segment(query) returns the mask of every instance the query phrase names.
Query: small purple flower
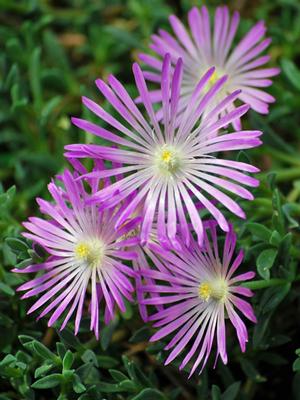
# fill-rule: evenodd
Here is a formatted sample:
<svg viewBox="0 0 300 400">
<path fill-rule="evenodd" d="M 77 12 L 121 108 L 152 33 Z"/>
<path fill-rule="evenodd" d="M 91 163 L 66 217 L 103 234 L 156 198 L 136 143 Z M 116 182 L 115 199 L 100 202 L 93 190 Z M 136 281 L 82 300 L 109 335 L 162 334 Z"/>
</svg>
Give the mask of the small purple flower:
<svg viewBox="0 0 300 400">
<path fill-rule="evenodd" d="M 210 84 L 212 84 L 223 75 L 228 75 L 228 80 L 219 94 L 220 98 L 238 89 L 242 90 L 238 97 L 242 101 L 250 105 L 252 109 L 263 114 L 268 113 L 268 104 L 276 101 L 273 97 L 260 88 L 268 87 L 273 83 L 269 78 L 276 75 L 281 71 L 277 68 L 260 68 L 269 61 L 270 55 L 259 55 L 269 46 L 271 39 L 263 39 L 266 29 L 263 21 L 258 22 L 235 47 L 232 43 L 239 23 L 239 13 L 235 12 L 231 18 L 227 6 L 219 6 L 216 10 L 213 28 L 211 27 L 207 8 L 203 6 L 200 10 L 195 6 L 188 12 L 189 33 L 180 20 L 174 14 L 169 18 L 175 37 L 161 29 L 158 35 L 153 35 L 150 47 L 157 55 L 140 54 L 140 59 L 146 64 L 158 72 L 147 71 L 143 74 L 149 81 L 161 82 L 162 61 L 157 56 L 163 58 L 165 54 L 169 53 L 174 64 L 181 57 L 184 63 L 183 78 L 179 107 L 180 112 L 186 108 L 196 85 L 203 74 L 208 68 L 215 66 L 215 72 L 210 78 Z M 151 93 L 151 100 L 155 102 L 161 101 L 160 91 L 156 90 Z M 240 119 L 236 119 L 234 123 L 235 129 L 240 129 Z M 231 103 L 227 108 L 228 112 L 235 108 Z"/>
<path fill-rule="evenodd" d="M 137 298 L 137 303 L 141 318 L 146 322 L 148 318 L 148 311 L 146 305 L 142 304 L 143 295 L 140 289 L 142 282 L 142 277 L 140 273 L 140 270 L 150 267 L 145 253 L 147 253 L 147 249 L 143 250 L 140 241 L 131 247 L 131 251 L 133 251 L 137 254 L 136 258 L 132 259 L 132 265 L 133 269 L 136 273 L 135 278 L 135 290 Z M 123 240 L 131 238 L 139 239 L 141 226 L 140 221 L 140 215 L 142 211 L 142 205 L 141 203 L 127 221 L 124 223 L 131 227 L 119 240 Z M 80 174 L 85 174 L 87 172 L 81 162 L 77 159 L 69 159 L 70 162 L 76 171 Z M 113 178 L 111 177 L 105 178 L 105 186 L 109 186 L 113 183 L 113 179 L 119 180 L 123 178 L 121 174 Z M 153 229 L 150 235 L 150 240 L 157 243 L 157 232 Z M 98 170 L 100 169 L 105 170 L 104 164 L 98 159 Z M 135 194 L 134 192 L 128 199 L 128 204 L 135 195 Z M 122 165 L 114 163 L 114 168 L 118 167 L 122 167 Z M 153 283 L 153 280 L 147 278 L 147 282 Z"/>
<path fill-rule="evenodd" d="M 149 248 L 153 255 L 152 259 L 157 269 L 142 271 L 142 275 L 148 279 L 153 279 L 155 283 L 146 285 L 140 289 L 143 293 L 147 293 L 152 296 L 142 301 L 146 305 L 163 306 L 163 310 L 158 311 L 149 317 L 149 321 L 154 321 L 154 325 L 158 330 L 149 341 L 156 341 L 170 335 L 171 339 L 165 349 L 172 350 L 164 364 L 170 363 L 181 353 L 186 353 L 179 369 L 184 368 L 194 355 L 194 360 L 190 372 L 190 377 L 202 363 L 201 372 L 207 362 L 215 340 L 217 347 L 216 361 L 220 354 L 223 364 L 227 363 L 225 318 L 228 318 L 235 328 L 242 352 L 244 351 L 248 337 L 246 326 L 236 311 L 255 323 L 256 319 L 250 304 L 239 297 L 242 296 L 250 297 L 254 294 L 248 289 L 236 283 L 254 278 L 254 272 L 248 272 L 234 276 L 235 272 L 242 262 L 243 256 L 243 250 L 232 260 L 236 242 L 236 236 L 231 227 L 226 236 L 223 253 L 219 255 L 215 221 L 208 221 L 205 225 L 206 229 L 204 243 L 204 247 L 200 248 L 193 239 L 190 248 L 184 248 L 179 252 L 174 253 L 150 242 Z M 160 261 L 155 263 L 155 258 Z M 211 237 L 210 241 L 207 234 Z"/>
<path fill-rule="evenodd" d="M 243 210 L 225 191 L 252 201 L 253 195 L 241 185 L 256 187 L 260 182 L 244 173 L 254 173 L 259 170 L 254 166 L 220 157 L 220 152 L 252 148 L 260 145 L 260 131 L 240 131 L 232 133 L 217 132 L 247 112 L 248 106 L 244 104 L 220 119 L 218 115 L 238 97 L 239 90 L 226 97 L 203 118 L 203 114 L 226 82 L 226 77 L 221 78 L 207 90 L 203 90 L 214 72 L 213 67 L 204 75 L 196 86 L 185 111 L 181 117 L 177 120 L 177 111 L 181 89 L 183 66 L 181 59 L 177 63 L 171 79 L 171 58 L 167 55 L 164 59 L 161 84 L 163 103 L 163 118 L 161 124 L 156 118 L 142 71 L 137 63 L 132 66 L 137 87 L 148 115 L 147 121 L 143 116 L 121 83 L 113 75 L 109 76 L 109 85 L 100 79 L 96 81 L 98 88 L 119 114 L 118 120 L 93 101 L 84 97 L 83 102 L 90 110 L 113 128 L 116 133 L 83 119 L 73 118 L 73 123 L 83 130 L 122 146 L 122 148 L 115 148 L 93 144 L 78 144 L 66 146 L 66 156 L 73 158 L 91 157 L 119 163 L 123 166 L 103 171 L 95 171 L 85 176 L 100 178 L 125 174 L 121 179 L 94 194 L 90 201 L 101 203 L 103 207 L 111 207 L 135 193 L 128 206 L 120 213 L 116 222 L 116 228 L 120 227 L 132 214 L 139 204 L 143 204 L 141 234 L 142 245 L 147 242 L 154 222 L 157 222 L 158 239 L 162 243 L 170 241 L 178 249 L 176 235 L 181 234 L 188 246 L 190 238 L 189 222 L 197 234 L 199 243 L 203 241 L 203 224 L 195 203 L 200 201 L 218 222 L 223 230 L 228 231 L 228 223 L 216 204 L 217 201 L 239 217 L 246 218 Z"/>
<path fill-rule="evenodd" d="M 42 199 L 37 199 L 41 212 L 51 218 L 47 219 L 32 217 L 24 225 L 30 233 L 24 232 L 24 236 L 43 247 L 49 253 L 49 257 L 44 263 L 31 265 L 22 270 L 17 269 L 13 271 L 20 273 L 40 272 L 38 277 L 23 284 L 18 290 L 27 292 L 21 298 L 28 298 L 42 294 L 28 311 L 29 314 L 45 305 L 39 318 L 53 311 L 48 323 L 50 327 L 64 314 L 61 330 L 65 327 L 71 317 L 75 312 L 75 335 L 78 332 L 88 291 L 92 292 L 89 310 L 91 317 L 90 329 L 94 331 L 97 339 L 99 335 L 99 304 L 103 299 L 105 304 L 104 319 L 106 324 L 114 317 L 116 305 L 123 313 L 126 309 L 124 299 L 132 301 L 133 286 L 128 278 L 136 276 L 134 271 L 123 263 L 123 260 L 132 260 L 138 255 L 129 249 L 140 241 L 136 237 L 125 238 L 127 232 L 133 229 L 139 220 L 135 219 L 116 230 L 114 228 L 124 205 L 120 204 L 116 207 L 101 211 L 94 205 L 87 205 L 86 201 L 89 195 L 99 189 L 99 178 L 88 179 L 90 193 L 86 192 L 82 180 L 75 179 L 79 174 L 72 174 L 67 170 L 59 177 L 65 189 L 51 182 L 48 187 L 55 203 L 48 202 Z M 82 172 L 87 173 L 82 165 Z M 95 172 L 101 168 L 93 168 Z"/>
</svg>

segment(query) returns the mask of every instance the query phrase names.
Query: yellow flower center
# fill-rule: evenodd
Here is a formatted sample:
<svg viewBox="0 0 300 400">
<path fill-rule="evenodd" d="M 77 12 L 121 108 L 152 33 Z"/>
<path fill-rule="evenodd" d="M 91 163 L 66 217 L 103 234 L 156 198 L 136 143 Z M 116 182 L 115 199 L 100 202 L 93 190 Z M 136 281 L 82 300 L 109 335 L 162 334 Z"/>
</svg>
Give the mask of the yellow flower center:
<svg viewBox="0 0 300 400">
<path fill-rule="evenodd" d="M 162 153 L 161 158 L 163 162 L 168 163 L 171 161 L 172 156 L 172 152 L 169 150 L 164 150 Z"/>
<path fill-rule="evenodd" d="M 227 74 L 223 71 L 219 69 L 215 69 L 214 73 L 211 76 L 208 81 L 207 86 L 208 90 L 223 76 Z"/>
<path fill-rule="evenodd" d="M 218 73 L 217 75 L 216 69 L 212 75 L 209 80 L 209 84 L 210 86 L 214 85 L 219 78 Z"/>
<path fill-rule="evenodd" d="M 76 256 L 79 258 L 86 258 L 89 252 L 89 247 L 85 244 L 81 244 L 77 245 L 77 246 L 75 250 Z"/>
<path fill-rule="evenodd" d="M 155 153 L 155 163 L 158 168 L 160 172 L 168 176 L 174 174 L 179 170 L 181 163 L 180 154 L 179 156 L 178 150 L 171 146 L 165 145 Z"/>
<path fill-rule="evenodd" d="M 228 291 L 228 287 L 226 281 L 222 279 L 211 282 L 204 282 L 199 285 L 198 293 L 200 298 L 206 302 L 211 298 L 218 301 L 225 301 Z"/>
<path fill-rule="evenodd" d="M 199 295 L 203 300 L 208 301 L 210 297 L 212 292 L 212 288 L 211 288 L 210 284 L 206 283 L 201 283 L 199 287 Z"/>
<path fill-rule="evenodd" d="M 94 239 L 89 241 L 83 242 L 79 242 L 76 246 L 74 251 L 75 255 L 76 258 L 82 261 L 84 261 L 89 265 L 87 266 L 96 267 L 100 265 L 103 259 L 103 257 L 105 253 L 105 246 L 103 242 L 98 239 Z"/>
</svg>

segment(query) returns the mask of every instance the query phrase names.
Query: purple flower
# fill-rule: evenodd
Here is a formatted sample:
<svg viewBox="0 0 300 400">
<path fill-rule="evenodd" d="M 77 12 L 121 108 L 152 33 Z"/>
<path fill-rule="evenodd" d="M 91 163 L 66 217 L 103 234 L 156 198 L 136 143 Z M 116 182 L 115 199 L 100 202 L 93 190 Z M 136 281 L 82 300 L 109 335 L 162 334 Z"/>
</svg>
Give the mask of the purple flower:
<svg viewBox="0 0 300 400">
<path fill-rule="evenodd" d="M 146 305 L 142 304 L 143 294 L 140 288 L 142 285 L 142 277 L 139 271 L 146 268 L 150 268 L 149 263 L 145 254 L 148 250 L 146 248 L 144 252 L 139 240 L 140 234 L 140 215 L 142 211 L 142 205 L 141 203 L 127 221 L 124 223 L 131 227 L 119 240 L 123 240 L 133 238 L 138 238 L 138 243 L 137 243 L 131 247 L 131 251 L 133 251 L 137 254 L 136 258 L 132 259 L 132 266 L 134 271 L 136 271 L 135 278 L 135 291 L 137 299 L 137 303 L 141 318 L 146 322 L 148 318 L 148 311 Z M 86 171 L 80 161 L 76 159 L 69 159 L 70 162 L 76 171 L 80 174 L 86 174 Z M 150 240 L 157 243 L 157 233 L 155 229 L 153 229 L 150 235 Z M 111 177 L 105 179 L 105 186 L 109 186 L 113 183 L 113 178 Z M 97 165 L 99 169 L 105 170 L 104 164 L 99 159 Z M 131 198 L 135 196 L 135 192 L 127 199 L 129 204 Z M 115 168 L 123 166 L 120 164 L 113 163 Z M 117 180 L 122 179 L 122 175 L 118 175 L 115 179 Z M 150 283 L 154 282 L 150 279 L 146 279 Z"/>
<path fill-rule="evenodd" d="M 149 341 L 156 341 L 170 335 L 170 340 L 165 349 L 172 350 L 164 364 L 170 363 L 181 353 L 186 353 L 179 369 L 184 368 L 194 355 L 194 360 L 190 372 L 190 377 L 201 363 L 201 372 L 208 361 L 214 341 L 217 345 L 216 360 L 220 354 L 223 364 L 227 363 L 225 318 L 229 319 L 236 331 L 241 350 L 245 352 L 245 346 L 248 339 L 247 329 L 238 312 L 255 323 L 256 319 L 250 304 L 244 300 L 240 296 L 250 297 L 254 294 L 247 288 L 237 285 L 237 283 L 254 278 L 254 272 L 249 272 L 234 276 L 235 272 L 241 263 L 243 258 L 242 250 L 232 262 L 236 241 L 236 236 L 231 227 L 226 236 L 223 253 L 219 255 L 216 231 L 216 222 L 208 221 L 205 226 L 207 230 L 204 241 L 204 248 L 200 248 L 196 242 L 192 241 L 190 248 L 183 248 L 181 252 L 174 253 L 154 244 L 149 244 L 150 251 L 153 255 L 152 260 L 158 269 L 154 270 L 147 269 L 141 273 L 148 279 L 154 279 L 155 283 L 146 285 L 140 290 L 153 296 L 142 301 L 146 305 L 163 306 L 163 309 L 149 317 L 149 321 L 154 321 L 154 325 L 158 330 Z M 211 236 L 211 243 L 208 238 L 207 233 Z M 155 259 L 159 260 L 158 264 Z"/>
<path fill-rule="evenodd" d="M 153 42 L 150 47 L 158 55 L 154 57 L 146 54 L 139 55 L 141 60 L 158 72 L 149 71 L 144 73 L 145 77 L 151 81 L 160 82 L 161 78 L 162 62 L 157 56 L 163 57 L 167 52 L 171 55 L 172 63 L 176 63 L 178 58 L 182 58 L 184 64 L 183 77 L 179 106 L 180 112 L 188 106 L 190 98 L 199 79 L 208 68 L 215 66 L 215 72 L 210 78 L 210 84 L 212 84 L 223 75 L 228 75 L 228 79 L 216 100 L 238 89 L 242 90 L 238 98 L 249 105 L 256 111 L 263 114 L 268 113 L 268 104 L 276 101 L 273 97 L 260 88 L 268 87 L 273 83 L 269 78 L 281 72 L 278 68 L 260 68 L 269 61 L 270 55 L 259 55 L 269 46 L 271 39 L 263 39 L 266 29 L 263 21 L 258 22 L 244 37 L 236 46 L 231 46 L 239 23 L 239 13 L 235 12 L 231 18 L 227 6 L 219 6 L 216 10 L 213 28 L 211 27 L 207 8 L 203 6 L 200 10 L 196 7 L 192 8 L 188 14 L 189 33 L 179 19 L 173 15 L 169 18 L 175 37 L 161 29 L 158 35 L 152 35 Z M 160 91 L 156 90 L 151 93 L 151 100 L 155 102 L 161 101 Z M 240 129 L 240 119 L 235 119 L 234 123 L 235 129 Z M 226 107 L 228 112 L 234 109 L 234 105 L 230 104 Z"/>
<path fill-rule="evenodd" d="M 186 216 L 187 214 L 201 244 L 203 236 L 203 224 L 195 204 L 200 201 L 218 222 L 223 230 L 228 231 L 228 224 L 223 214 L 215 205 L 216 200 L 237 216 L 245 218 L 244 210 L 224 191 L 252 201 L 253 195 L 241 185 L 254 187 L 259 184 L 258 180 L 248 176 L 245 172 L 258 172 L 257 168 L 244 163 L 220 158 L 219 153 L 225 151 L 247 149 L 261 145 L 260 131 L 241 131 L 217 135 L 215 133 L 247 112 L 249 106 L 243 105 L 219 119 L 218 115 L 236 99 L 240 92 L 236 91 L 225 98 L 203 118 L 203 114 L 214 100 L 226 81 L 226 76 L 219 79 L 208 91 L 204 90 L 214 72 L 214 67 L 205 73 L 195 88 L 184 113 L 177 120 L 177 112 L 181 89 L 183 66 L 182 61 L 178 59 L 171 79 L 171 58 L 166 54 L 163 65 L 162 78 L 163 118 L 161 124 L 156 118 L 142 71 L 137 63 L 132 66 L 137 87 L 148 115 L 147 121 L 143 116 L 121 83 L 113 76 L 109 76 L 109 85 L 101 80 L 96 81 L 98 88 L 119 114 L 120 120 L 116 119 L 93 101 L 84 97 L 83 102 L 91 111 L 114 128 L 116 133 L 90 122 L 76 118 L 72 119 L 73 123 L 80 128 L 100 137 L 122 146 L 122 149 L 92 144 L 82 145 L 78 144 L 66 146 L 66 156 L 75 158 L 86 157 L 101 158 L 125 165 L 103 171 L 96 171 L 86 175 L 88 177 L 105 177 L 126 174 L 123 178 L 93 195 L 91 201 L 100 203 L 105 207 L 112 207 L 136 191 L 136 195 L 119 216 L 116 222 L 117 228 L 123 224 L 139 204 L 143 204 L 141 233 L 142 244 L 146 243 L 149 238 L 154 219 L 157 223 L 158 238 L 162 243 L 170 240 L 173 245 L 178 248 L 176 234 L 183 235 L 187 246 L 191 237 Z"/>
<path fill-rule="evenodd" d="M 44 263 L 31 265 L 22 270 L 14 269 L 15 272 L 23 273 L 40 272 L 38 277 L 23 284 L 18 290 L 27 292 L 21 298 L 27 298 L 38 295 L 42 295 L 27 312 L 30 313 L 44 306 L 39 318 L 53 311 L 48 323 L 49 327 L 53 324 L 64 314 L 61 330 L 65 327 L 71 317 L 75 312 L 75 335 L 78 332 L 88 291 L 91 291 L 91 298 L 89 310 L 91 316 L 90 329 L 94 331 L 97 338 L 99 334 L 99 303 L 103 300 L 105 304 L 104 320 L 107 324 L 114 316 L 116 304 L 123 313 L 126 309 L 124 299 L 132 301 L 133 286 L 128 278 L 135 276 L 134 271 L 123 263 L 123 260 L 131 260 L 137 256 L 134 252 L 127 249 L 138 244 L 138 238 L 124 238 L 127 232 L 133 229 L 137 223 L 136 219 L 116 230 L 114 228 L 115 224 L 123 210 L 121 205 L 100 212 L 96 205 L 86 205 L 86 200 L 89 194 L 85 191 L 82 180 L 75 180 L 77 173 L 73 175 L 66 170 L 60 177 L 65 189 L 53 183 L 48 184 L 49 190 L 54 200 L 54 204 L 42 199 L 37 199 L 41 212 L 50 218 L 44 219 L 32 217 L 24 225 L 30 233 L 22 233 L 25 237 L 42 246 L 49 253 L 49 257 Z M 92 178 L 88 180 L 91 194 L 99 188 L 99 178 Z M 82 166 L 82 172 L 87 172 Z"/>
<path fill-rule="evenodd" d="M 154 285 L 155 281 L 151 278 L 142 276 L 141 271 L 151 268 L 149 264 L 149 259 L 157 265 L 160 261 L 150 250 L 147 246 L 144 247 L 138 244 L 133 250 L 138 254 L 137 258 L 132 261 L 133 267 L 136 272 L 136 279 L 135 277 L 137 303 L 140 315 L 144 322 L 147 322 L 149 313 L 147 305 L 144 302 L 145 293 L 142 289 L 144 284 L 150 285 Z M 153 243 L 158 244 L 157 237 L 157 233 L 155 229 L 153 229 L 150 235 L 148 244 Z M 155 307 L 160 311 L 163 307 L 159 305 Z"/>
</svg>

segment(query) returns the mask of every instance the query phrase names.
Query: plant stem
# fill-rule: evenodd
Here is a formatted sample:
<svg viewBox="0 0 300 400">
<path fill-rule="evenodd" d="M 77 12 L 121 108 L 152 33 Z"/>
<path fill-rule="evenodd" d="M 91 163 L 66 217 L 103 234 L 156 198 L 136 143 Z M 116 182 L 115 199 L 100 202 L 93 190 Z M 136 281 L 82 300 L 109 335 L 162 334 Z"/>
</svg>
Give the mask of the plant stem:
<svg viewBox="0 0 300 400">
<path fill-rule="evenodd" d="M 291 283 L 295 282 L 300 281 L 300 275 L 299 273 L 292 281 L 286 280 L 288 279 L 275 278 L 267 280 L 257 280 L 249 282 L 246 282 L 242 285 L 245 287 L 253 290 L 257 290 L 266 288 L 274 286 L 283 285 L 287 283 Z"/>
<path fill-rule="evenodd" d="M 288 282 L 286 281 L 288 280 L 273 278 L 275 279 L 265 280 L 257 280 L 249 282 L 245 282 L 243 285 L 243 286 L 253 290 L 257 290 L 262 289 L 273 286 L 282 285 Z"/>
<path fill-rule="evenodd" d="M 273 148 L 271 149 L 270 150 L 270 155 L 273 157 L 278 159 L 279 160 L 284 161 L 289 164 L 292 164 L 300 166 L 300 161 L 299 157 L 291 155 L 292 154 L 284 153 L 282 152 Z"/>
<path fill-rule="evenodd" d="M 275 168 L 274 172 L 276 173 L 276 182 L 279 182 L 292 180 L 296 179 L 300 177 L 300 168 L 298 167 L 293 167 L 295 168 L 291 168 L 276 170 Z M 264 173 L 259 176 L 261 179 L 266 177 L 267 174 Z"/>
</svg>

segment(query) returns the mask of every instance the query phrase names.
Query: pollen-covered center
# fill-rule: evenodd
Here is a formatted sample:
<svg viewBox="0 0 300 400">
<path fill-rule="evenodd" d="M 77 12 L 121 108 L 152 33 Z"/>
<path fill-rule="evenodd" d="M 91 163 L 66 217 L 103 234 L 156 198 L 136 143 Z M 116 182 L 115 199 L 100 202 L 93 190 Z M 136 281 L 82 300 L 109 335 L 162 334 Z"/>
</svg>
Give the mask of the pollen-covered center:
<svg viewBox="0 0 300 400">
<path fill-rule="evenodd" d="M 213 86 L 211 85 L 215 84 L 219 77 L 217 72 L 215 70 L 214 72 L 210 78 L 209 81 L 210 86 Z"/>
<path fill-rule="evenodd" d="M 168 150 L 164 150 L 162 153 L 161 158 L 164 163 L 169 164 L 172 158 L 172 151 Z"/>
<path fill-rule="evenodd" d="M 75 248 L 74 252 L 77 259 L 86 262 L 87 265 L 91 267 L 95 267 L 99 266 L 102 262 L 105 252 L 105 246 L 103 242 L 99 239 L 90 239 L 92 240 L 83 241 L 78 243 Z"/>
<path fill-rule="evenodd" d="M 226 281 L 222 279 L 218 279 L 218 280 L 208 282 L 204 282 L 199 285 L 198 293 L 200 298 L 206 302 L 210 300 L 211 298 L 218 301 L 225 301 L 226 298 L 228 293 L 228 287 Z"/>
<path fill-rule="evenodd" d="M 217 69 L 217 67 L 209 79 L 208 83 L 207 85 L 209 90 L 222 76 L 226 75 L 225 72 L 220 69 Z"/>
<path fill-rule="evenodd" d="M 177 149 L 171 146 L 165 145 L 160 149 L 158 150 L 157 151 L 155 155 L 155 164 L 159 171 L 164 174 L 168 175 L 172 175 L 179 171 L 181 164 L 181 158 L 179 153 Z"/>
</svg>

